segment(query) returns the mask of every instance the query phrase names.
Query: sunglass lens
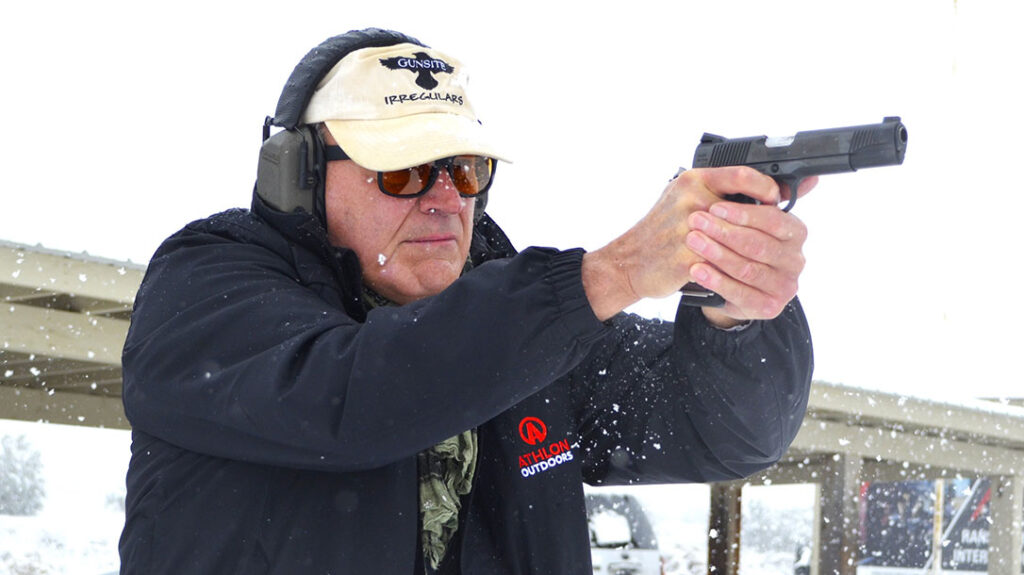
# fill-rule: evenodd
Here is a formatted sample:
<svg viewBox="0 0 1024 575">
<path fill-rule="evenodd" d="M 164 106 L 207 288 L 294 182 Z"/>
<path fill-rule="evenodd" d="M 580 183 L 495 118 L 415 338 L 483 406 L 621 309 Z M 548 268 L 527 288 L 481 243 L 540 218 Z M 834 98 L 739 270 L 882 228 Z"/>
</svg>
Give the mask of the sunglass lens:
<svg viewBox="0 0 1024 575">
<path fill-rule="evenodd" d="M 403 191 L 409 184 L 412 178 L 411 169 L 382 172 L 378 173 L 378 179 L 381 189 L 392 195 L 401 195 Z"/>
<path fill-rule="evenodd" d="M 489 186 L 492 173 L 492 160 L 484 157 L 464 155 L 452 158 L 451 171 L 452 179 L 456 188 L 462 195 L 471 196 L 478 194 Z"/>
<path fill-rule="evenodd" d="M 430 179 L 431 165 L 426 164 L 406 169 L 378 173 L 378 178 L 381 189 L 390 195 L 401 196 L 407 196 L 419 194 L 426 188 Z"/>
<path fill-rule="evenodd" d="M 417 196 L 426 191 L 434 182 L 442 165 L 449 174 L 456 189 L 462 196 L 474 196 L 487 190 L 490 185 L 495 167 L 494 160 L 480 156 L 464 155 L 445 160 L 424 164 L 407 169 L 383 172 L 378 172 L 378 183 L 381 190 L 388 195 L 403 197 Z"/>
</svg>

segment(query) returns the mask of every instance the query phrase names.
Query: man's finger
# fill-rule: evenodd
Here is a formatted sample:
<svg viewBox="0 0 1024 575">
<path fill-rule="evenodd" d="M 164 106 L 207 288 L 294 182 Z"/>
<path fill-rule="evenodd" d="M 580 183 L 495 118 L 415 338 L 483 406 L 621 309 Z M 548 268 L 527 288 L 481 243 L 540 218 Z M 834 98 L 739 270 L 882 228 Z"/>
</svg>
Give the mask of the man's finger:
<svg viewBox="0 0 1024 575">
<path fill-rule="evenodd" d="M 770 319 L 778 316 L 795 294 L 795 288 L 776 293 L 765 292 L 731 277 L 708 263 L 694 264 L 690 271 L 691 276 L 700 285 L 717 293 L 726 300 L 725 312 L 732 317 L 740 319 Z"/>
<path fill-rule="evenodd" d="M 803 222 L 793 214 L 784 212 L 774 206 L 742 204 L 731 202 L 718 202 L 709 208 L 709 213 L 723 223 L 731 226 L 755 229 L 768 235 L 780 241 L 795 241 L 802 244 L 806 239 L 807 229 Z"/>
</svg>

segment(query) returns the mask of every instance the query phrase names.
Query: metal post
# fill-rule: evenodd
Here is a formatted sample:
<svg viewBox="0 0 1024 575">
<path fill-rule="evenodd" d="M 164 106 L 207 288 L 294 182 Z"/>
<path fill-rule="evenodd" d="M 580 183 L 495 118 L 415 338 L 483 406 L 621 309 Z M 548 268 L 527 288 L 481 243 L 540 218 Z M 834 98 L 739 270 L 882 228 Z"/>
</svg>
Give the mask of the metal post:
<svg viewBox="0 0 1024 575">
<path fill-rule="evenodd" d="M 990 509 L 991 527 L 989 531 L 988 573 L 1003 575 L 1020 575 L 1022 560 L 1022 502 L 1024 502 L 1024 479 L 1020 476 L 1001 476 L 993 478 L 992 495 L 989 503 Z"/>
<path fill-rule="evenodd" d="M 859 555 L 859 518 L 858 507 L 863 463 L 859 456 L 841 453 L 833 455 L 832 459 L 827 463 L 821 486 L 822 499 L 821 507 L 819 575 L 855 575 L 857 562 Z"/>
<path fill-rule="evenodd" d="M 715 483 L 710 486 L 710 507 L 708 549 L 708 575 L 738 575 L 739 567 L 741 517 L 741 484 L 733 483 Z"/>
<path fill-rule="evenodd" d="M 942 523 L 944 503 L 944 479 L 938 479 L 934 481 L 934 491 L 935 503 L 933 507 L 933 534 L 931 555 L 930 560 L 933 574 L 939 575 L 942 571 L 942 553 L 943 527 Z"/>
</svg>

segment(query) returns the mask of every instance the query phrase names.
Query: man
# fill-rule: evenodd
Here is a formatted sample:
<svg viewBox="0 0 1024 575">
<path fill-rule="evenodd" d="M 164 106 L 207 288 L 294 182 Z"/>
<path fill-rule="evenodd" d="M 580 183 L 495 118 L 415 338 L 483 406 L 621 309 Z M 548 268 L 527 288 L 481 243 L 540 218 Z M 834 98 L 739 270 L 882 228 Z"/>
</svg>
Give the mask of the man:
<svg viewBox="0 0 1024 575">
<path fill-rule="evenodd" d="M 252 210 L 232 210 L 188 225 L 158 248 L 140 288 L 124 353 L 124 403 L 134 430 L 124 532 L 121 539 L 122 573 L 372 573 L 551 574 L 591 572 L 582 484 L 722 480 L 742 477 L 776 462 L 792 441 L 804 413 L 811 374 L 810 335 L 795 295 L 805 227 L 775 206 L 781 192 L 772 180 L 748 169 L 691 170 L 673 180 L 647 216 L 608 245 L 592 252 L 532 247 L 519 253 L 482 209 L 501 155 L 471 111 L 462 63 L 399 33 L 369 29 L 329 39 L 300 62 L 282 95 L 273 123 L 285 127 L 264 143 Z M 729 301 L 720 309 L 681 306 L 674 324 L 627 316 L 621 310 L 642 298 L 670 295 L 693 279 Z M 767 205 L 725 202 L 724 195 L 749 195 Z"/>
</svg>

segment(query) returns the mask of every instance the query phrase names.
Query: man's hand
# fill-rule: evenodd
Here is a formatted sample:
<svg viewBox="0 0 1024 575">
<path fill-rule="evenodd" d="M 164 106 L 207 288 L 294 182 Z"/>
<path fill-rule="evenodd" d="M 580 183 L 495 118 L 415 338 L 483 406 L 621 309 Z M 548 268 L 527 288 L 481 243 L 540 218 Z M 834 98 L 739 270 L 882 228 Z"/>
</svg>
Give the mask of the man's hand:
<svg viewBox="0 0 1024 575">
<path fill-rule="evenodd" d="M 802 250 L 807 228 L 794 216 L 779 209 L 780 189 L 773 179 L 745 166 L 685 171 L 671 182 L 650 212 L 627 232 L 606 246 L 584 256 L 583 284 L 596 315 L 603 320 L 643 298 L 669 296 L 691 280 L 722 295 L 728 303 L 722 309 L 705 308 L 704 313 L 712 323 L 721 327 L 729 327 L 750 319 L 768 319 L 777 316 L 796 293 L 797 281 L 804 264 Z M 724 201 L 724 196 L 742 193 L 766 205 L 743 204 Z M 816 184 L 817 178 L 809 178 L 798 192 L 803 196 Z"/>
<path fill-rule="evenodd" d="M 727 301 L 723 308 L 704 308 L 705 316 L 716 326 L 729 327 L 745 320 L 774 318 L 780 314 L 786 305 L 797 293 L 799 277 L 805 264 L 802 248 L 807 236 L 807 229 L 801 221 L 790 213 L 783 212 L 773 205 L 758 205 L 718 202 L 706 212 L 693 212 L 689 218 L 690 231 L 686 237 L 686 245 L 705 260 L 690 267 L 692 280 L 720 295 Z M 806 193 L 816 182 L 809 182 L 800 193 Z"/>
</svg>

